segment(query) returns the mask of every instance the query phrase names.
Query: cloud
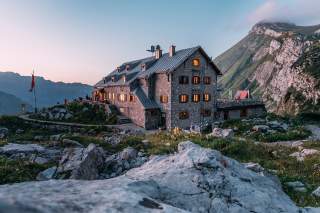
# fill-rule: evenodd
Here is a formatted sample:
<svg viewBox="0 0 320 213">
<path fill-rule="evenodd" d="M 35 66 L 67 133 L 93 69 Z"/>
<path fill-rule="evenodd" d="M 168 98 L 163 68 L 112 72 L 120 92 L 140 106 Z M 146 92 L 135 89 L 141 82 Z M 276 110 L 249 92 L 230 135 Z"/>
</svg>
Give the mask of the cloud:
<svg viewBox="0 0 320 213">
<path fill-rule="evenodd" d="M 247 20 L 251 25 L 261 21 L 275 21 L 288 22 L 292 22 L 297 24 L 306 25 L 320 24 L 320 0 L 291 0 L 287 1 L 281 0 L 266 0 L 266 2 L 252 12 L 247 18 Z"/>
</svg>

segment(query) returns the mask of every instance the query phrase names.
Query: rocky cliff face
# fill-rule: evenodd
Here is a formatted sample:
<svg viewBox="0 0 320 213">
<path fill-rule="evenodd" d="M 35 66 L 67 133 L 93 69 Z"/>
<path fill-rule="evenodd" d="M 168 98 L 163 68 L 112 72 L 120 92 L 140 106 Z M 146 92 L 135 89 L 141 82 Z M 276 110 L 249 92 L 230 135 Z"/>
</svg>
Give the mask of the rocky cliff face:
<svg viewBox="0 0 320 213">
<path fill-rule="evenodd" d="M 281 114 L 296 114 L 307 111 L 316 112 L 320 112 L 320 34 L 318 33 L 320 26 L 302 27 L 290 24 L 280 23 L 261 23 L 254 26 L 246 37 L 233 47 L 215 59 L 215 61 L 225 74 L 220 81 L 226 95 L 229 90 L 250 89 L 252 94 L 263 98 L 269 111 Z"/>
</svg>

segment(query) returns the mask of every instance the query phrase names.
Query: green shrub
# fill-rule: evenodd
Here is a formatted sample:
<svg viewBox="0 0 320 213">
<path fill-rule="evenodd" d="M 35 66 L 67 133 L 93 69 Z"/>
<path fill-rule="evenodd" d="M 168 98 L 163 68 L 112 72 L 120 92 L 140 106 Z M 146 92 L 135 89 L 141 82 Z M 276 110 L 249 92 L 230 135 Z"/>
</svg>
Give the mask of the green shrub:
<svg viewBox="0 0 320 213">
<path fill-rule="evenodd" d="M 30 181 L 35 180 L 38 173 L 52 166 L 52 165 L 48 164 L 44 165 L 41 165 L 33 163 L 29 163 L 25 161 L 21 160 L 10 160 L 4 157 L 0 157 L 0 184 L 17 183 L 17 182 Z"/>
</svg>

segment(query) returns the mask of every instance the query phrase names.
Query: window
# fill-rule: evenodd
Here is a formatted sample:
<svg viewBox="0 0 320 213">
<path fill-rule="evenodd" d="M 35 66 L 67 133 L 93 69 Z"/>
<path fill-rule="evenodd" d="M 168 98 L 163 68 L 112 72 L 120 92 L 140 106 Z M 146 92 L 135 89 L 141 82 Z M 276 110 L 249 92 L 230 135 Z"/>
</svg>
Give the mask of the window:
<svg viewBox="0 0 320 213">
<path fill-rule="evenodd" d="M 200 77 L 198 76 L 193 76 L 192 79 L 192 83 L 195 84 L 200 84 Z"/>
<path fill-rule="evenodd" d="M 199 102 L 200 100 L 200 94 L 193 94 L 192 97 L 192 101 L 195 102 Z"/>
<path fill-rule="evenodd" d="M 111 78 L 112 83 L 113 82 L 115 82 L 115 77 L 113 75 Z"/>
<path fill-rule="evenodd" d="M 205 102 L 209 102 L 211 99 L 211 95 L 208 93 L 204 93 L 203 95 L 203 99 Z"/>
<path fill-rule="evenodd" d="M 181 120 L 185 119 L 188 119 L 189 117 L 189 113 L 186 111 L 183 111 L 179 112 L 179 119 L 183 119 Z"/>
<path fill-rule="evenodd" d="M 240 112 L 240 117 L 247 117 L 247 109 L 241 109 Z"/>
<path fill-rule="evenodd" d="M 125 112 L 125 108 L 121 107 L 120 106 L 119 110 L 122 114 L 123 113 Z"/>
<path fill-rule="evenodd" d="M 210 84 L 211 82 L 211 77 L 207 76 L 205 76 L 203 80 L 204 82 L 204 84 Z"/>
<path fill-rule="evenodd" d="M 179 84 L 188 84 L 189 82 L 189 77 L 187 76 L 179 76 Z"/>
<path fill-rule="evenodd" d="M 179 99 L 180 103 L 187 103 L 188 101 L 188 95 L 184 94 L 180 95 L 179 94 Z"/>
<path fill-rule="evenodd" d="M 126 101 L 126 94 L 119 94 L 118 99 L 119 101 L 124 102 Z"/>
<path fill-rule="evenodd" d="M 115 93 L 112 93 L 112 100 L 115 100 Z"/>
<path fill-rule="evenodd" d="M 168 96 L 162 95 L 160 97 L 160 102 L 163 103 L 168 103 Z"/>
<path fill-rule="evenodd" d="M 211 116 L 211 110 L 209 109 L 202 109 L 201 111 L 201 115 L 204 117 L 208 117 Z"/>
<path fill-rule="evenodd" d="M 129 95 L 129 102 L 134 102 L 135 100 L 135 99 L 134 95 Z"/>
<path fill-rule="evenodd" d="M 197 58 L 192 60 L 192 65 L 195 67 L 199 67 L 200 65 L 200 59 Z"/>
</svg>

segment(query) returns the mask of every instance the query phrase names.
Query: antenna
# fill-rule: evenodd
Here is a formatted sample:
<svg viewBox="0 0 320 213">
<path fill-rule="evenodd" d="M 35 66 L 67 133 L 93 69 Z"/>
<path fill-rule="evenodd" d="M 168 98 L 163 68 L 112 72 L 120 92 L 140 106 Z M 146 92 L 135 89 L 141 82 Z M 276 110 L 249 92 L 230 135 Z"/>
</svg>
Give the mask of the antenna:
<svg viewBox="0 0 320 213">
<path fill-rule="evenodd" d="M 152 44 L 149 50 L 145 50 L 152 53 L 156 52 L 155 51 L 155 46 L 153 45 Z"/>
</svg>

